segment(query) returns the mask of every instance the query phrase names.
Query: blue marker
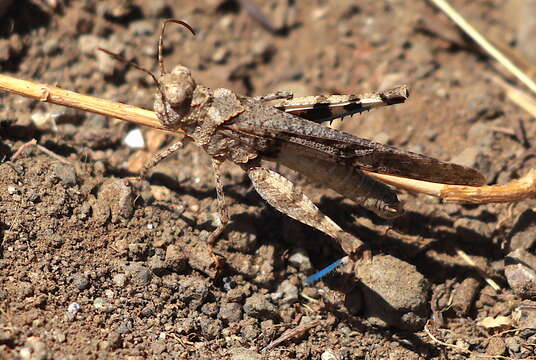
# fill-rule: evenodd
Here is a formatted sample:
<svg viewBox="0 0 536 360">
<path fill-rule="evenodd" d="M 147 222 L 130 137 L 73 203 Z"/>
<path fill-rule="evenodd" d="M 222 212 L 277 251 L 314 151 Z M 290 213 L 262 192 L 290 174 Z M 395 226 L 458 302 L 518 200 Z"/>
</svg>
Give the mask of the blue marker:
<svg viewBox="0 0 536 360">
<path fill-rule="evenodd" d="M 307 286 L 317 281 L 335 269 L 340 265 L 345 263 L 349 260 L 348 256 L 342 257 L 344 258 L 339 259 L 330 265 L 316 273 L 308 277 L 304 282 Z"/>
</svg>

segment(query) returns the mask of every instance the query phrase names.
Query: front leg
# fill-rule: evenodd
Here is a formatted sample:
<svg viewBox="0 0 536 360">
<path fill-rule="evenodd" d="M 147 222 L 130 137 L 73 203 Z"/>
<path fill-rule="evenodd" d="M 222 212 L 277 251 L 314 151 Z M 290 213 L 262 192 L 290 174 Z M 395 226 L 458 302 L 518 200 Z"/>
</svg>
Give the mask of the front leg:
<svg viewBox="0 0 536 360">
<path fill-rule="evenodd" d="M 310 199 L 290 181 L 278 173 L 274 171 L 258 166 L 244 167 L 256 190 L 268 203 L 279 211 L 294 219 L 319 230 L 336 239 L 340 244 L 343 250 L 350 256 L 360 256 L 365 246 L 359 239 L 344 231 L 332 220 L 320 211 Z"/>
<path fill-rule="evenodd" d="M 152 157 L 144 164 L 142 169 L 140 173 L 137 177 L 129 177 L 124 179 L 125 182 L 134 181 L 140 181 L 144 180 L 148 178 L 149 171 L 158 164 L 158 163 L 167 158 L 182 148 L 183 144 L 181 141 L 177 141 L 170 146 L 162 150 L 157 153 L 152 155 Z"/>
</svg>

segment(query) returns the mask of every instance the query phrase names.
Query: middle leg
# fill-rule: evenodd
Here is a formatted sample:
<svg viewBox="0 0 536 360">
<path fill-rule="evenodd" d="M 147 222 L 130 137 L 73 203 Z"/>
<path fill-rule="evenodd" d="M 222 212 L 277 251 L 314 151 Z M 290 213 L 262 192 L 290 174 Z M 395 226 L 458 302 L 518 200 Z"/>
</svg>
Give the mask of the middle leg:
<svg viewBox="0 0 536 360">
<path fill-rule="evenodd" d="M 215 230 L 209 235 L 208 242 L 211 246 L 219 237 L 222 233 L 229 222 L 229 216 L 224 194 L 223 189 L 223 183 L 220 168 L 223 161 L 218 159 L 212 158 L 212 164 L 214 169 L 217 197 L 218 207 L 218 211 L 220 222 Z"/>
</svg>

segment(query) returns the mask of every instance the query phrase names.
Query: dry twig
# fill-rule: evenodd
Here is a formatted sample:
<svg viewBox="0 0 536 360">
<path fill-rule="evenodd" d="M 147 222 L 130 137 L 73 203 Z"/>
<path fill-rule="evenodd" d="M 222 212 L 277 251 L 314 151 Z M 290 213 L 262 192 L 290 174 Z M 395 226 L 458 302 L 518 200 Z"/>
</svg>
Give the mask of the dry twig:
<svg viewBox="0 0 536 360">
<path fill-rule="evenodd" d="M 272 349 L 281 343 L 287 340 L 299 337 L 300 336 L 319 324 L 320 322 L 319 320 L 316 320 L 303 324 L 291 329 L 286 330 L 282 335 L 262 349 L 260 353 L 264 353 Z"/>
<path fill-rule="evenodd" d="M 497 61 L 535 93 L 536 93 L 536 83 L 490 42 L 479 32 L 460 14 L 445 0 L 429 0 L 442 11 L 464 31 L 468 35 Z"/>
<path fill-rule="evenodd" d="M 47 155 L 61 162 L 66 164 L 70 164 L 70 162 L 61 156 L 54 153 L 45 147 L 36 143 L 38 142 L 34 139 L 33 139 L 29 141 L 20 146 L 19 148 L 12 157 L 11 160 L 13 161 L 15 160 L 27 149 L 34 146 L 39 150 L 41 151 Z"/>
<path fill-rule="evenodd" d="M 424 327 L 424 330 L 431 340 L 436 343 L 445 347 L 457 350 L 475 357 L 476 358 L 502 359 L 509 360 L 513 359 L 512 357 L 500 355 L 491 355 L 479 353 L 470 350 L 456 345 L 444 342 L 440 340 L 432 334 L 429 328 L 429 322 L 427 322 Z M 535 359 L 534 355 L 524 358 L 520 360 L 528 360 Z"/>
<path fill-rule="evenodd" d="M 479 204 L 509 202 L 516 202 L 536 195 L 536 170 L 532 169 L 523 177 L 504 185 L 472 186 L 453 185 L 434 183 L 398 177 L 389 175 L 373 173 L 367 173 L 378 180 L 391 185 L 411 192 L 422 193 L 440 198 L 448 202 Z"/>
<path fill-rule="evenodd" d="M 531 96 L 525 92 L 512 86 L 505 81 L 500 78 L 496 76 L 492 76 L 491 79 L 503 88 L 508 98 L 527 112 L 534 117 L 536 117 L 536 100 Z"/>
<path fill-rule="evenodd" d="M 501 289 L 500 285 L 497 284 L 494 280 L 490 278 L 488 274 L 473 261 L 463 250 L 459 249 L 455 250 L 459 256 L 467 263 L 476 270 L 483 279 L 496 291 L 500 291 Z"/>
</svg>

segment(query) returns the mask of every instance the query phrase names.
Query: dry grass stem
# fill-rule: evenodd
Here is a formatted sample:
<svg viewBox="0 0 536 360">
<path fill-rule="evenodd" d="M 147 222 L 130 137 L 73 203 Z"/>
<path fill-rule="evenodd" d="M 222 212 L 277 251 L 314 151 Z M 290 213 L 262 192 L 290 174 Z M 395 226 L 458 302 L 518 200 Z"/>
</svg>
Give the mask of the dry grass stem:
<svg viewBox="0 0 536 360">
<path fill-rule="evenodd" d="M 163 127 L 155 113 L 138 107 L 80 94 L 56 87 L 16 78 L 0 74 L 0 89 L 35 99 L 107 116 L 160 130 L 178 136 L 185 136 L 181 130 L 171 131 Z M 408 191 L 422 193 L 441 198 L 447 201 L 478 204 L 504 202 L 515 202 L 536 195 L 536 170 L 532 170 L 522 178 L 505 185 L 477 186 L 469 186 L 449 185 L 416 180 L 381 174 L 372 173 L 368 174 L 383 182 Z"/>
<path fill-rule="evenodd" d="M 453 185 L 434 183 L 382 174 L 372 173 L 367 172 L 367 174 L 372 176 L 378 180 L 401 189 L 416 193 L 422 193 L 440 198 L 448 202 L 452 202 L 476 204 L 511 202 L 519 201 L 536 195 L 536 170 L 532 169 L 526 175 L 521 178 L 504 185 L 472 186 Z"/>
<path fill-rule="evenodd" d="M 536 93 L 536 83 L 498 49 L 479 32 L 460 14 L 445 0 L 429 0 L 442 11 L 454 22 L 469 36 L 497 61 L 535 93 Z"/>
</svg>

